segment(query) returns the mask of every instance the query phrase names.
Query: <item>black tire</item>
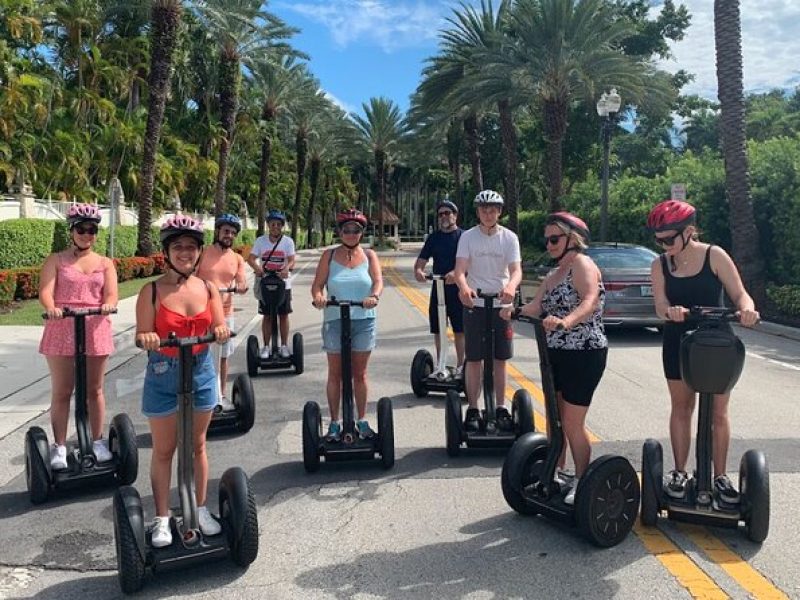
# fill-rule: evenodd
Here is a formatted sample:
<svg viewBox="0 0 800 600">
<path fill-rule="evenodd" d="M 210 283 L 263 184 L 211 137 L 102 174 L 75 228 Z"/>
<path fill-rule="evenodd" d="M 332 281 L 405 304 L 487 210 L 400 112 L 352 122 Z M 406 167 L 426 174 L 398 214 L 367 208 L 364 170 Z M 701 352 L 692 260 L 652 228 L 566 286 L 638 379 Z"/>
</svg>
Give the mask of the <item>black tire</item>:
<svg viewBox="0 0 800 600">
<path fill-rule="evenodd" d="M 549 449 L 549 444 L 545 436 L 535 433 L 531 433 L 521 437 L 514 443 L 505 459 L 501 473 L 501 487 L 503 495 L 508 505 L 517 513 L 527 516 L 534 516 L 540 513 L 536 507 L 525 500 L 522 494 L 524 488 L 539 481 L 543 470 Z"/>
<path fill-rule="evenodd" d="M 295 374 L 300 376 L 304 371 L 304 349 L 302 333 L 296 332 L 292 337 L 293 351 L 292 359 L 295 369 Z"/>
<path fill-rule="evenodd" d="M 232 402 L 237 412 L 236 424 L 238 432 L 246 433 L 253 427 L 255 419 L 255 398 L 251 379 L 247 374 L 241 373 L 235 378 L 232 389 Z"/>
<path fill-rule="evenodd" d="M 234 467 L 226 471 L 220 481 L 219 496 L 220 517 L 223 522 L 224 530 L 226 534 L 232 560 L 241 567 L 247 567 L 257 558 L 259 546 L 258 521 L 255 499 L 249 484 L 249 480 L 241 468 Z"/>
<path fill-rule="evenodd" d="M 770 521 L 770 499 L 769 472 L 766 458 L 763 452 L 751 449 L 746 452 L 740 461 L 740 478 L 739 482 L 742 506 L 747 537 L 755 543 L 761 543 L 768 537 Z"/>
<path fill-rule="evenodd" d="M 143 587 L 145 575 L 145 562 L 142 552 L 144 548 L 144 520 L 140 497 L 136 489 L 130 486 L 123 486 L 116 491 L 113 498 L 114 533 L 117 559 L 118 578 L 121 589 L 125 594 L 132 594 L 138 592 Z"/>
<path fill-rule="evenodd" d="M 578 527 L 588 540 L 599 547 L 612 547 L 623 541 L 633 526 L 639 511 L 640 495 L 639 477 L 627 459 L 620 456 L 606 455 L 593 461 L 578 483 L 575 502 L 575 516 Z"/>
<path fill-rule="evenodd" d="M 446 446 L 448 456 L 452 457 L 456 457 L 460 454 L 462 439 L 462 408 L 460 395 L 455 390 L 448 390 L 446 396 L 445 416 Z"/>
<path fill-rule="evenodd" d="M 527 433 L 531 433 L 536 431 L 534 423 L 533 408 L 533 403 L 529 392 L 524 389 L 519 389 L 515 391 L 512 401 L 512 415 L 514 426 L 514 430 L 517 437 Z"/>
<path fill-rule="evenodd" d="M 303 464 L 307 473 L 312 473 L 318 471 L 320 464 L 320 455 L 319 450 L 321 435 L 321 418 L 320 409 L 318 403 L 314 401 L 308 401 L 304 407 L 303 414 L 302 433 L 303 455 Z"/>
<path fill-rule="evenodd" d="M 642 456 L 642 477 L 640 518 L 643 525 L 648 526 L 655 526 L 661 506 L 661 498 L 663 491 L 663 452 L 661 444 L 655 439 L 647 439 L 643 445 Z"/>
<path fill-rule="evenodd" d="M 418 350 L 413 359 L 410 372 L 410 381 L 413 392 L 416 396 L 421 398 L 428 396 L 428 390 L 424 380 L 433 372 L 434 365 L 432 355 L 425 349 Z"/>
<path fill-rule="evenodd" d="M 381 461 L 383 469 L 389 469 L 393 467 L 395 460 L 395 449 L 393 419 L 393 409 L 391 399 L 387 397 L 383 397 L 379 399 L 377 407 L 377 414 L 378 434 L 380 447 Z"/>
<path fill-rule="evenodd" d="M 254 377 L 258 376 L 260 363 L 260 351 L 258 339 L 256 335 L 250 335 L 247 340 L 247 368 L 249 377 Z"/>
<path fill-rule="evenodd" d="M 109 448 L 117 461 L 116 478 L 119 485 L 131 485 L 136 481 L 138 474 L 138 450 L 136 434 L 132 423 L 127 414 L 121 413 L 114 416 L 111 422 L 109 430 Z"/>
<path fill-rule="evenodd" d="M 46 501 L 50 492 L 52 479 L 49 461 L 49 445 L 46 434 L 41 427 L 31 427 L 25 434 L 25 454 L 26 482 L 30 500 L 32 504 L 40 504 Z"/>
</svg>

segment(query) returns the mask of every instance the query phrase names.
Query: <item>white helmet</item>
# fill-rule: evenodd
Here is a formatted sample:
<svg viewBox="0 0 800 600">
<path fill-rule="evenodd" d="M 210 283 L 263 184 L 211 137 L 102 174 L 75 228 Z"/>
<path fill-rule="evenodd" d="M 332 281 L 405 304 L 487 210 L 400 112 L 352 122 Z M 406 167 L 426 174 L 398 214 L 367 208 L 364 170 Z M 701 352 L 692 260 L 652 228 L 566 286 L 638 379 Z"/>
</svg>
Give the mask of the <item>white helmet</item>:
<svg viewBox="0 0 800 600">
<path fill-rule="evenodd" d="M 489 189 L 485 189 L 477 194 L 474 200 L 474 205 L 478 206 L 483 205 L 496 205 L 503 206 L 504 202 L 503 198 L 499 193 Z"/>
</svg>

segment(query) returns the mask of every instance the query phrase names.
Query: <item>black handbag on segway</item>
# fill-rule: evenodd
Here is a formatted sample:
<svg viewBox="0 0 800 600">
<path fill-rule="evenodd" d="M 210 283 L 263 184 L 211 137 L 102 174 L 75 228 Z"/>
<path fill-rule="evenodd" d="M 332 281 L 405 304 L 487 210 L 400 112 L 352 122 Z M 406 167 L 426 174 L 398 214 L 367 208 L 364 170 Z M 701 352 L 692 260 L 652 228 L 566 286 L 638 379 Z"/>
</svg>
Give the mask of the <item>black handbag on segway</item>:
<svg viewBox="0 0 800 600">
<path fill-rule="evenodd" d="M 93 483 L 113 483 L 124 485 L 134 483 L 138 473 L 138 451 L 135 432 L 131 421 L 127 414 L 121 413 L 114 416 L 109 426 L 108 443 L 114 459 L 100 464 L 93 453 L 88 421 L 87 398 L 86 343 L 86 316 L 103 315 L 100 309 L 77 309 L 63 308 L 63 317 L 74 319 L 75 365 L 74 415 L 77 432 L 77 444 L 67 451 L 67 470 L 51 470 L 48 438 L 43 429 L 37 426 L 31 427 L 25 434 L 25 466 L 26 482 L 30 500 L 34 504 L 44 503 L 53 490 L 87 486 Z"/>
<path fill-rule="evenodd" d="M 769 474 L 766 457 L 762 451 L 749 448 L 741 458 L 739 475 L 739 503 L 729 503 L 714 495 L 712 483 L 713 394 L 728 394 L 734 386 L 742 373 L 745 357 L 744 344 L 725 323 L 739 319 L 734 310 L 715 307 L 692 307 L 687 320 L 696 328 L 683 335 L 680 348 L 681 376 L 688 386 L 699 393 L 699 406 L 696 441 L 696 475 L 688 481 L 684 498 L 678 499 L 668 496 L 663 489 L 663 453 L 661 444 L 656 439 L 647 439 L 643 447 L 641 520 L 644 525 L 655 525 L 660 512 L 666 509 L 668 518 L 680 521 L 725 527 L 738 528 L 740 522 L 744 523 L 746 536 L 752 541 L 759 543 L 765 540 L 769 532 L 770 512 Z"/>
<path fill-rule="evenodd" d="M 447 454 L 452 457 L 458 456 L 463 443 L 470 448 L 498 448 L 511 447 L 519 436 L 534 431 L 533 406 L 529 391 L 522 389 L 516 390 L 512 399 L 511 415 L 513 427 L 507 432 L 498 427 L 496 417 L 496 403 L 494 387 L 494 333 L 493 322 L 494 302 L 498 294 L 486 294 L 478 290 L 478 297 L 484 299 L 484 313 L 485 317 L 483 339 L 484 354 L 483 359 L 483 395 L 485 407 L 482 412 L 480 426 L 477 432 L 466 432 L 462 415 L 462 400 L 458 391 L 451 389 L 447 390 L 445 410 L 445 433 Z"/>
<path fill-rule="evenodd" d="M 177 400 L 178 493 L 181 507 L 171 510 L 170 524 L 173 540 L 171 545 L 159 549 L 151 545 L 151 532 L 146 528 L 141 498 L 134 486 L 122 486 L 116 492 L 113 499 L 114 533 L 119 581 L 122 591 L 128 595 L 142 589 L 147 568 L 157 571 L 176 569 L 229 556 L 238 566 L 247 567 L 257 558 L 259 544 L 257 512 L 255 498 L 244 470 L 239 467 L 231 467 L 224 472 L 219 483 L 218 501 L 222 531 L 219 535 L 205 536 L 200 529 L 194 484 L 193 457 L 193 405 L 192 346 L 213 342 L 216 336 L 210 334 L 199 337 L 171 338 L 161 340 L 160 347 L 179 347 L 179 364 Z"/>
<path fill-rule="evenodd" d="M 377 405 L 377 422 L 378 430 L 372 438 L 361 440 L 355 426 L 355 411 L 352 379 L 351 338 L 351 325 L 350 310 L 351 306 L 363 306 L 361 301 L 339 301 L 333 297 L 327 302 L 327 306 L 339 306 L 341 318 L 342 406 L 343 425 L 340 441 L 328 441 L 323 435 L 320 405 L 315 401 L 309 401 L 304 405 L 302 427 L 303 461 L 305 470 L 310 473 L 319 470 L 321 456 L 325 458 L 326 462 L 357 460 L 372 460 L 379 455 L 382 467 L 388 469 L 394 465 L 395 457 L 392 399 L 385 397 L 380 398 Z"/>
<path fill-rule="evenodd" d="M 501 474 L 501 488 L 508 505 L 523 516 L 540 514 L 578 528 L 589 541 L 600 547 L 611 547 L 623 541 L 632 528 L 639 510 L 640 490 L 637 473 L 626 458 L 608 453 L 593 460 L 578 482 L 574 505 L 568 505 L 563 502 L 569 489 L 563 489 L 555 480 L 557 462 L 564 446 L 564 435 L 559 413 L 556 393 L 545 333 L 541 319 L 518 316 L 518 320 L 533 323 L 537 345 L 550 437 L 539 432 L 525 434 L 518 439 L 506 457 Z"/>
</svg>

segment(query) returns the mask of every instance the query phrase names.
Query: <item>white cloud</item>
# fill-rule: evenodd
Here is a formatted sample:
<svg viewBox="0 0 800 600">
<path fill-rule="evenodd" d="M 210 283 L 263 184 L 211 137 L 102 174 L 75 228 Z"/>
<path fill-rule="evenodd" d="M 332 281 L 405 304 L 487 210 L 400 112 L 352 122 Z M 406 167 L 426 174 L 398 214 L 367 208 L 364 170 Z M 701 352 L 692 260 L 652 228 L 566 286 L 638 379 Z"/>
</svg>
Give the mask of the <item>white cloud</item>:
<svg viewBox="0 0 800 600">
<path fill-rule="evenodd" d="M 800 54 L 800 3 L 796 0 L 743 0 L 740 4 L 742 31 L 744 86 L 746 92 L 766 91 L 775 88 L 792 88 L 800 82 L 800 69 L 797 58 Z M 683 69 L 695 75 L 695 80 L 684 88 L 684 93 L 695 93 L 713 100 L 717 99 L 716 65 L 714 35 L 713 4 L 712 0 L 681 0 L 691 14 L 691 24 L 684 39 L 671 45 L 674 59 L 663 63 L 662 67 L 671 72 Z M 660 6 L 655 6 L 653 10 L 660 10 Z"/>
<path fill-rule="evenodd" d="M 324 94 L 327 99 L 344 111 L 348 114 L 355 112 L 355 108 L 347 103 L 338 98 L 328 91 L 324 91 Z"/>
<path fill-rule="evenodd" d="M 329 29 L 335 45 L 343 49 L 353 42 L 364 41 L 376 44 L 387 54 L 399 48 L 427 46 L 436 38 L 441 24 L 442 2 L 379 0 L 303 0 L 277 3 L 282 7 L 322 24 Z"/>
</svg>

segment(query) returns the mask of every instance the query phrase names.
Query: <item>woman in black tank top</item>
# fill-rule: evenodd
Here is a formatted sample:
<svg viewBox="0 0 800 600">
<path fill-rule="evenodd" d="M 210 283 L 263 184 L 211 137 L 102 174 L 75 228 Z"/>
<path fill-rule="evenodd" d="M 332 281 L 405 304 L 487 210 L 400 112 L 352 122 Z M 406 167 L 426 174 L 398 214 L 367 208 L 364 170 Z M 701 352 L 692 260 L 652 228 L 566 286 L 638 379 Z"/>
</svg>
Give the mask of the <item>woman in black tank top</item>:
<svg viewBox="0 0 800 600">
<path fill-rule="evenodd" d="M 691 441 L 691 424 L 696 401 L 695 391 L 687 386 L 680 377 L 679 354 L 681 336 L 688 328 L 684 320 L 691 306 L 722 306 L 724 291 L 739 310 L 741 325 L 753 326 L 760 319 L 752 299 L 745 289 L 735 265 L 730 257 L 722 248 L 700 242 L 696 231 L 694 207 L 682 201 L 668 200 L 654 207 L 648 218 L 648 227 L 655 232 L 655 242 L 664 248 L 664 253 L 652 263 L 651 271 L 656 313 L 665 320 L 662 350 L 663 367 L 671 399 L 670 434 L 675 467 L 665 484 L 665 492 L 673 498 L 682 498 L 685 494 L 687 479 L 686 467 Z M 713 438 L 714 488 L 719 497 L 728 502 L 738 502 L 738 495 L 726 473 L 726 465 L 730 434 L 728 411 L 729 394 L 715 396 L 713 410 Z"/>
</svg>

